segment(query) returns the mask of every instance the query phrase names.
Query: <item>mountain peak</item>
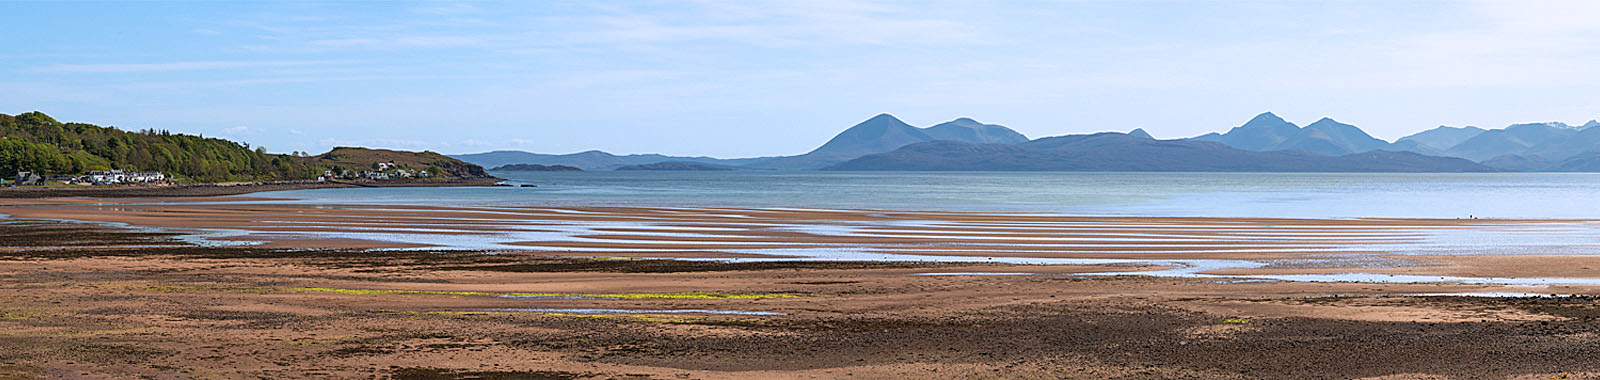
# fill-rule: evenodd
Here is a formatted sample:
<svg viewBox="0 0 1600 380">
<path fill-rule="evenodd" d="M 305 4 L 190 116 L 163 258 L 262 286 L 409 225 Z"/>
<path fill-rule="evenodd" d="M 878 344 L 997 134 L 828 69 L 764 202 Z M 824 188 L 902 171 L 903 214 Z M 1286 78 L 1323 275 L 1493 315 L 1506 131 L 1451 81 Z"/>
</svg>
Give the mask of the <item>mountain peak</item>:
<svg viewBox="0 0 1600 380">
<path fill-rule="evenodd" d="M 1595 127 L 1600 126 L 1600 121 L 1595 120 L 1591 120 L 1581 126 L 1580 128 L 1585 129 L 1591 128 Z"/>
<path fill-rule="evenodd" d="M 1143 138 L 1148 139 L 1155 139 L 1151 135 L 1141 128 L 1135 128 L 1126 134 L 1130 136 Z"/>
<path fill-rule="evenodd" d="M 867 120 L 866 122 L 872 122 L 876 121 L 878 122 L 891 121 L 904 123 L 900 119 L 888 113 L 880 113 Z"/>
<path fill-rule="evenodd" d="M 1306 126 L 1306 128 L 1317 129 L 1332 127 L 1355 127 L 1352 125 L 1342 123 L 1328 117 L 1323 117 L 1315 122 Z"/>
<path fill-rule="evenodd" d="M 885 152 L 913 143 L 936 140 L 920 129 L 909 125 L 889 114 L 882 113 L 855 125 L 836 135 L 826 143 L 806 155 L 857 156 L 867 154 Z"/>
<path fill-rule="evenodd" d="M 1271 112 L 1264 112 L 1257 115 L 1250 120 L 1246 125 L 1253 124 L 1260 122 L 1287 123 L 1285 120 Z"/>
<path fill-rule="evenodd" d="M 1030 141 L 1027 137 L 1011 129 L 998 125 L 984 124 L 965 116 L 957 119 L 922 129 L 929 135 L 940 140 L 949 140 L 983 144 L 1015 144 Z"/>
<path fill-rule="evenodd" d="M 1348 154 L 1365 152 L 1386 148 L 1390 143 L 1372 137 L 1356 126 L 1338 122 L 1328 117 L 1324 117 L 1300 130 L 1293 136 L 1273 148 L 1281 150 L 1298 150 L 1311 153 L 1329 156 L 1340 156 Z"/>
</svg>

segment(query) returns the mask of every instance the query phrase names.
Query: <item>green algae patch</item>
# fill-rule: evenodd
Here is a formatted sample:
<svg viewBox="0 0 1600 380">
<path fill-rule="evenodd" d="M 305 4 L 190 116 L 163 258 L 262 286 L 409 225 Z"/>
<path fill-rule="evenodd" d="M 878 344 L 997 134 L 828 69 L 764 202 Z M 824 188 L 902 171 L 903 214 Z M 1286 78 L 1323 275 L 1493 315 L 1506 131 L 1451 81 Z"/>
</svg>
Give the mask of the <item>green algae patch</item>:
<svg viewBox="0 0 1600 380">
<path fill-rule="evenodd" d="M 1250 323 L 1250 319 L 1226 319 L 1221 322 L 1227 324 L 1245 324 Z"/>
<path fill-rule="evenodd" d="M 560 317 L 579 318 L 608 319 L 660 323 L 687 324 L 701 323 L 704 319 L 671 315 L 657 314 L 600 314 L 557 312 L 518 312 L 496 311 L 425 311 L 382 309 L 373 311 L 379 313 L 425 315 L 458 316 L 489 315 L 534 315 Z"/>
<path fill-rule="evenodd" d="M 391 290 L 377 289 L 306 288 L 289 288 L 293 291 L 364 295 L 426 295 L 516 297 L 539 298 L 581 298 L 604 299 L 768 299 L 813 297 L 812 295 L 781 293 L 769 293 L 747 294 L 711 292 L 644 293 L 524 293 L 502 292 L 458 291 Z"/>
<path fill-rule="evenodd" d="M 265 294 L 291 292 L 327 293 L 357 295 L 421 295 L 444 296 L 477 296 L 523 298 L 619 299 L 776 299 L 818 297 L 818 295 L 787 293 L 737 293 L 703 292 L 643 293 L 532 293 L 510 292 L 407 290 L 384 289 L 357 289 L 314 287 L 281 288 L 229 286 L 189 285 L 162 285 L 135 287 L 141 289 L 169 292 L 239 293 L 248 294 Z"/>
<path fill-rule="evenodd" d="M 42 321 L 46 315 L 42 313 L 30 312 L 5 311 L 0 311 L 0 320 L 7 321 Z"/>
<path fill-rule="evenodd" d="M 209 292 L 232 293 L 261 294 L 278 293 L 282 290 L 272 288 L 256 287 L 222 286 L 203 286 L 181 285 L 162 285 L 160 286 L 145 286 L 139 288 L 150 290 L 169 292 Z"/>
</svg>

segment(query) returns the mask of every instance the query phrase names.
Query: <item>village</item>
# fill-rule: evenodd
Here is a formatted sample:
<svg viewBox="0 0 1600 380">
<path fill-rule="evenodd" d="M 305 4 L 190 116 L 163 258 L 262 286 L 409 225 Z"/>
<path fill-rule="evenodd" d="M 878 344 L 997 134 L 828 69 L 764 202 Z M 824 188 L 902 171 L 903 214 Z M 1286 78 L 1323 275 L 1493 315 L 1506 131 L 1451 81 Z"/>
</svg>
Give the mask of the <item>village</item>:
<svg viewBox="0 0 1600 380">
<path fill-rule="evenodd" d="M 133 184 L 164 184 L 171 183 L 173 178 L 161 172 L 140 172 L 111 169 L 113 170 L 94 171 L 78 176 L 54 176 L 28 171 L 18 171 L 13 180 L 0 179 L 0 186 L 46 186 L 52 183 L 69 185 L 98 186 Z M 430 178 L 433 174 L 426 170 L 402 167 L 392 162 L 373 163 L 373 169 L 355 172 L 346 169 L 326 170 L 315 180 L 322 182 L 338 180 L 361 180 L 384 181 L 392 180 Z"/>
<path fill-rule="evenodd" d="M 392 162 L 380 162 L 373 165 L 374 170 L 368 170 L 357 173 L 341 169 L 338 174 L 331 170 L 324 171 L 323 176 L 318 180 L 351 179 L 356 178 L 374 180 L 409 179 L 412 178 L 428 178 L 432 175 L 429 171 L 401 167 Z"/>
<path fill-rule="evenodd" d="M 160 172 L 134 172 L 113 169 L 102 171 L 93 171 L 81 176 L 47 176 L 36 172 L 24 171 L 18 172 L 14 180 L 5 184 L 12 186 L 46 186 L 52 181 L 64 184 L 96 186 L 124 184 L 145 184 L 168 183 L 169 177 Z"/>
</svg>

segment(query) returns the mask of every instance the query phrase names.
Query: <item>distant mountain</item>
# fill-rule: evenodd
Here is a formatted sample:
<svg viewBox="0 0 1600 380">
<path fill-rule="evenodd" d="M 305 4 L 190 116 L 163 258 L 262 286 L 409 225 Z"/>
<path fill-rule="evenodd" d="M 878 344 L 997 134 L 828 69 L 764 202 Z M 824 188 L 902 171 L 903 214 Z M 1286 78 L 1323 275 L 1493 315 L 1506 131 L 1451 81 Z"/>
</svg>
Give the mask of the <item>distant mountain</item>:
<svg viewBox="0 0 1600 380">
<path fill-rule="evenodd" d="M 1537 156 L 1528 156 L 1506 155 L 1484 161 L 1484 165 L 1511 171 L 1546 172 L 1600 172 L 1600 151 L 1587 151 L 1559 160 L 1547 160 Z"/>
<path fill-rule="evenodd" d="M 1223 134 L 1212 133 L 1194 138 L 1192 140 L 1218 142 L 1238 149 L 1254 151 L 1280 150 L 1276 148 L 1285 141 L 1300 133 L 1300 128 L 1294 124 L 1290 123 L 1270 112 L 1266 112 L 1256 116 L 1246 123 Z"/>
<path fill-rule="evenodd" d="M 1392 143 L 1384 150 L 1409 152 L 1432 156 L 1444 156 L 1442 149 L 1437 149 L 1431 146 L 1420 143 L 1414 140 L 1405 140 Z"/>
<path fill-rule="evenodd" d="M 873 117 L 841 132 L 821 146 L 807 153 L 796 156 L 777 157 L 752 165 L 758 168 L 792 170 L 801 170 L 814 169 L 873 153 L 887 152 L 909 144 L 937 140 L 920 129 L 909 125 L 891 115 L 884 113 Z"/>
<path fill-rule="evenodd" d="M 1173 171 L 1186 172 L 1209 171 L 1232 172 L 1487 172 L 1496 170 L 1464 159 L 1425 156 L 1407 152 L 1376 151 L 1333 157 L 1295 151 L 1275 151 L 1259 152 L 1237 149 L 1217 142 L 1174 140 L 1155 140 L 1119 133 L 1110 132 L 1090 135 L 1075 135 L 1046 138 L 1016 145 L 978 144 L 949 141 L 935 141 L 910 145 L 889 153 L 873 154 L 832 166 L 828 170 L 981 171 Z"/>
<path fill-rule="evenodd" d="M 686 162 L 660 162 L 656 163 L 623 166 L 616 169 L 618 171 L 724 171 L 735 170 L 728 167 Z"/>
<path fill-rule="evenodd" d="M 1590 151 L 1570 157 L 1566 159 L 1542 169 L 1542 171 L 1572 172 L 1600 172 L 1600 152 Z"/>
<path fill-rule="evenodd" d="M 1528 123 L 1512 125 L 1501 129 L 1485 131 L 1444 151 L 1447 156 L 1466 158 L 1477 162 L 1504 155 L 1529 155 L 1534 147 L 1576 135 L 1580 131 L 1560 123 Z M 1543 156 L 1548 159 L 1559 160 L 1566 157 Z"/>
<path fill-rule="evenodd" d="M 1224 133 L 1210 133 L 1180 141 L 1219 143 L 1238 150 L 1254 152 L 1292 151 L 1327 157 L 1344 157 L 1359 153 L 1386 151 L 1414 153 L 1421 156 L 1454 157 L 1480 162 L 1489 167 L 1510 170 L 1553 170 L 1570 158 L 1600 149 L 1600 125 L 1600 121 L 1591 121 L 1576 127 L 1560 122 L 1523 123 L 1496 130 L 1486 130 L 1476 127 L 1439 127 L 1407 136 L 1391 143 L 1373 137 L 1356 126 L 1324 118 L 1302 128 L 1267 111 Z M 657 154 L 617 155 L 596 151 L 557 155 L 502 151 L 454 156 L 466 161 L 490 167 L 516 163 L 571 166 L 589 170 L 614 170 L 622 167 L 669 162 L 727 168 L 777 170 L 813 170 L 836 165 L 870 155 L 893 152 L 912 145 L 941 141 L 986 145 L 1025 145 L 1034 150 L 1048 150 L 1078 143 L 1092 135 L 1061 136 L 1030 141 L 1022 134 L 1002 126 L 982 123 L 965 117 L 925 128 L 912 126 L 889 114 L 879 114 L 841 132 L 814 150 L 801 155 L 734 159 L 670 156 Z M 1436 164 L 1407 155 L 1356 155 L 1372 160 L 1383 157 L 1404 160 L 1417 165 Z M 1121 135 L 1159 142 L 1141 128 Z M 1325 170 L 1343 171 L 1352 168 L 1328 167 L 1329 163 L 1317 163 Z M 1258 165 L 1255 169 L 1276 170 L 1273 165 Z M 1360 170 L 1376 170 L 1377 166 L 1368 166 Z M 1382 170 L 1413 170 L 1402 167 Z"/>
<path fill-rule="evenodd" d="M 541 154 L 517 151 L 496 151 L 484 153 L 457 155 L 453 157 L 487 167 L 495 167 L 512 164 L 566 165 L 588 170 L 613 170 L 626 166 L 645 165 L 666 162 L 690 163 L 729 168 L 784 170 L 813 170 L 868 154 L 887 152 L 912 143 L 940 140 L 950 140 L 977 143 L 992 143 L 1009 144 L 1027 142 L 1028 137 L 1001 125 L 984 124 L 967 117 L 960 118 L 924 129 L 909 125 L 889 114 L 880 114 L 845 130 L 814 150 L 801 155 L 731 159 L 720 159 L 709 157 L 686 157 L 655 154 L 627 155 L 616 155 L 596 150 L 564 155 Z"/>
<path fill-rule="evenodd" d="M 483 153 L 455 155 L 451 157 L 486 167 L 498 167 L 511 164 L 559 165 L 575 167 L 585 170 L 612 170 L 622 166 L 671 161 L 730 166 L 736 166 L 758 161 L 764 158 L 738 159 L 720 159 L 708 157 L 684 157 L 649 154 L 619 156 L 596 150 L 592 150 L 578 153 L 558 155 L 554 154 L 541 154 L 518 151 L 496 151 Z"/>
<path fill-rule="evenodd" d="M 1153 139 L 1155 138 L 1141 128 L 1137 128 L 1127 133 L 1130 136 L 1149 139 Z"/>
<path fill-rule="evenodd" d="M 527 171 L 550 172 L 580 172 L 584 170 L 571 166 L 559 165 L 520 164 L 519 164 L 509 164 L 489 169 L 492 171 Z"/>
<path fill-rule="evenodd" d="M 1586 129 L 1575 129 L 1576 132 L 1553 138 L 1547 139 L 1527 149 L 1523 154 L 1539 156 L 1554 161 L 1560 161 L 1600 149 L 1600 128 L 1590 128 Z"/>
<path fill-rule="evenodd" d="M 890 114 L 879 114 L 840 133 L 821 146 L 803 156 L 845 156 L 852 157 L 864 154 L 890 151 L 913 143 L 938 140 L 922 130 L 907 124 Z"/>
<path fill-rule="evenodd" d="M 1258 115 L 1243 125 L 1234 128 L 1224 134 L 1211 133 L 1193 138 L 1189 140 L 1218 142 L 1239 149 L 1251 151 L 1263 151 L 1296 150 L 1328 156 L 1338 156 L 1381 149 L 1389 149 L 1389 143 L 1372 137 L 1355 126 L 1338 122 L 1326 117 L 1304 128 L 1284 120 L 1274 114 L 1267 112 Z"/>
<path fill-rule="evenodd" d="M 976 143 L 1006 143 L 1027 142 L 1027 137 L 1003 126 L 983 124 L 968 118 L 961 118 L 925 129 L 914 127 L 886 113 L 875 116 L 840 133 L 821 146 L 805 154 L 796 156 L 776 157 L 747 165 L 754 168 L 788 170 L 814 170 L 869 154 L 888 152 L 907 145 L 923 142 L 942 140 Z"/>
<path fill-rule="evenodd" d="M 1274 150 L 1297 150 L 1329 156 L 1337 156 L 1355 153 L 1366 152 L 1386 148 L 1390 143 L 1372 137 L 1360 129 L 1352 125 L 1340 123 L 1330 118 L 1325 117 L 1301 129 L 1294 135 L 1276 146 Z"/>
<path fill-rule="evenodd" d="M 1015 144 L 1030 141 L 1026 136 L 1003 126 L 980 123 L 972 119 L 963 117 L 927 128 L 923 130 L 927 135 L 939 140 L 950 140 L 976 143 Z"/>
<path fill-rule="evenodd" d="M 1528 156 L 1509 154 L 1492 158 L 1481 162 L 1486 166 L 1509 171 L 1522 171 L 1526 172 L 1537 171 L 1544 171 L 1553 166 L 1555 164 L 1538 156 Z"/>
<path fill-rule="evenodd" d="M 1434 128 L 1397 139 L 1395 145 L 1408 147 L 1417 146 L 1421 149 L 1426 149 L 1433 152 L 1442 152 L 1455 146 L 1484 132 L 1484 129 L 1472 126 L 1464 127 L 1456 127 L 1441 126 Z"/>
</svg>

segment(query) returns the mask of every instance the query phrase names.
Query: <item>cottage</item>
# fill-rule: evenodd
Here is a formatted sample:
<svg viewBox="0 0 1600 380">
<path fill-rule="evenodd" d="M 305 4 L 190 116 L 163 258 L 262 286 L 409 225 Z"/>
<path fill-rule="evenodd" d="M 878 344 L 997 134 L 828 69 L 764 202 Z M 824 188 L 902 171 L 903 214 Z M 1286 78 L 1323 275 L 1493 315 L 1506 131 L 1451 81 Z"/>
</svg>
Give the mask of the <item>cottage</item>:
<svg viewBox="0 0 1600 380">
<path fill-rule="evenodd" d="M 146 183 L 164 182 L 167 179 L 163 173 L 155 172 L 135 172 L 126 174 L 125 178 L 125 182 Z"/>
<path fill-rule="evenodd" d="M 84 176 L 75 179 L 71 182 L 78 183 L 86 183 L 96 185 L 107 185 L 125 183 L 148 183 L 165 182 L 167 178 L 164 173 L 156 172 L 126 172 L 116 169 L 105 171 L 93 171 Z"/>
<path fill-rule="evenodd" d="M 120 170 L 113 169 L 108 171 L 92 171 L 84 177 L 84 181 L 96 185 L 105 185 L 121 183 L 125 180 L 125 174 Z"/>
<path fill-rule="evenodd" d="M 15 181 L 14 186 L 43 186 L 47 184 L 47 182 L 44 177 L 32 172 L 18 172 L 16 181 Z"/>
</svg>

